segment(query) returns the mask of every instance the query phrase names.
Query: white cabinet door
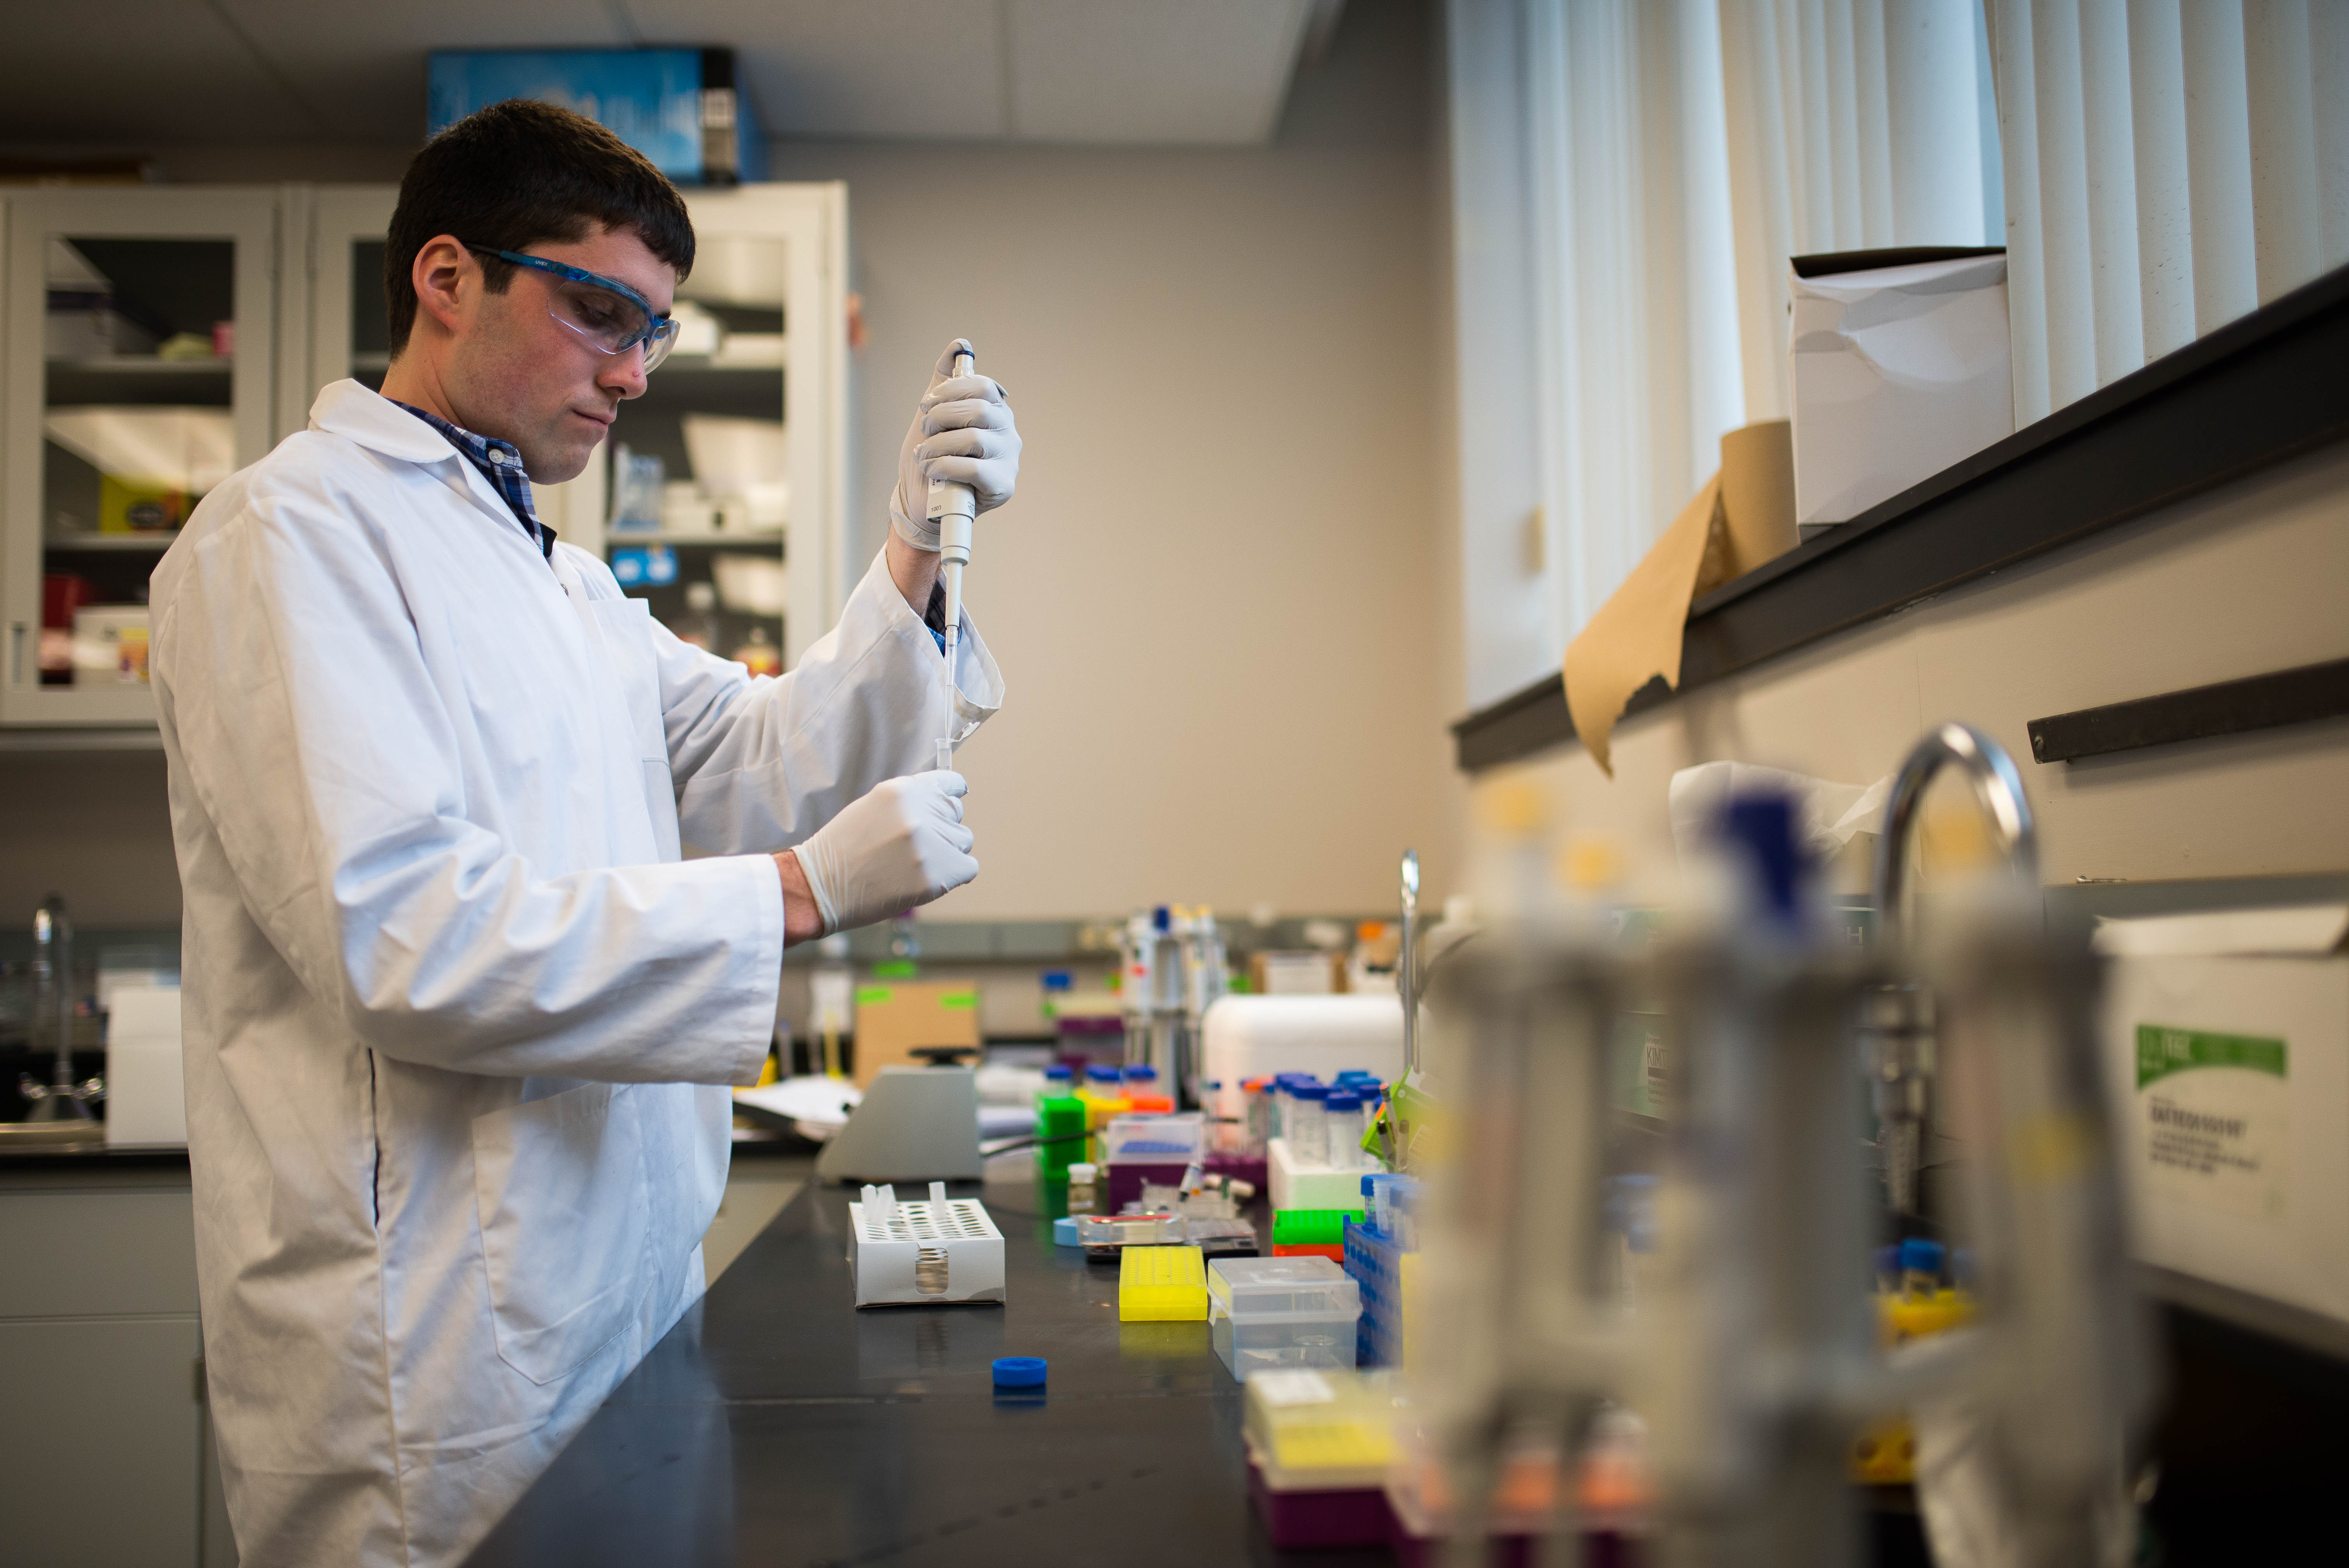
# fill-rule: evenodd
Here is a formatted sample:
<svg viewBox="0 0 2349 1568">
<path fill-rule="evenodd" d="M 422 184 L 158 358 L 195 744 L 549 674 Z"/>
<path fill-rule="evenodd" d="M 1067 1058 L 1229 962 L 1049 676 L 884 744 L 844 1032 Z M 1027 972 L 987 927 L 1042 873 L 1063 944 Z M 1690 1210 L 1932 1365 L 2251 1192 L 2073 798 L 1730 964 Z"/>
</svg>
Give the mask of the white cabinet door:
<svg viewBox="0 0 2349 1568">
<path fill-rule="evenodd" d="M 388 364 L 388 317 L 383 276 L 386 232 L 398 199 L 396 186 L 297 187 L 289 191 L 288 211 L 307 218 L 298 290 L 288 288 L 284 296 L 289 341 L 296 345 L 302 360 L 279 403 L 280 435 L 306 428 L 310 405 L 324 386 L 353 376 L 378 388 Z"/>
<path fill-rule="evenodd" d="M 278 192 L 261 189 L 29 191 L 6 200 L 5 309 L 0 315 L 0 724 L 90 727 L 153 724 L 154 706 L 145 680 L 146 578 L 197 498 L 227 473 L 263 456 L 274 434 Z"/>
</svg>

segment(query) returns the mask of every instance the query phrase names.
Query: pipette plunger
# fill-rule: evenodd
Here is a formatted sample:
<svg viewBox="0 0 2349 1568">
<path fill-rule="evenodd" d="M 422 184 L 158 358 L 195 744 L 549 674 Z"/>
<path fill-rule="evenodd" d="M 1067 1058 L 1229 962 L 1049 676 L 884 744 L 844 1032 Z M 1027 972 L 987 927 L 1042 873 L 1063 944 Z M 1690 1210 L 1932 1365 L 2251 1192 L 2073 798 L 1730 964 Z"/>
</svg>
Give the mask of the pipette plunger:
<svg viewBox="0 0 2349 1568">
<path fill-rule="evenodd" d="M 949 769 L 957 729 L 955 701 L 961 610 L 963 571 L 970 557 L 976 507 L 975 493 L 970 486 L 932 479 L 927 490 L 926 516 L 939 528 L 944 626 L 944 730 L 936 748 L 936 764 L 941 770 Z M 954 355 L 950 373 L 956 379 L 975 374 L 975 357 L 967 350 Z"/>
</svg>

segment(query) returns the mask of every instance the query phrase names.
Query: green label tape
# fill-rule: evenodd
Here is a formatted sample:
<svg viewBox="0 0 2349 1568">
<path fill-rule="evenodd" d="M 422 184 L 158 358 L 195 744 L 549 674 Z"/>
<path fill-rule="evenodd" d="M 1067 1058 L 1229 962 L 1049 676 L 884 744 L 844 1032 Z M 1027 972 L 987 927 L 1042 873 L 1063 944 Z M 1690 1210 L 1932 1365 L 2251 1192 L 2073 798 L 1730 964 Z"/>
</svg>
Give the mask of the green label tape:
<svg viewBox="0 0 2349 1568">
<path fill-rule="evenodd" d="M 952 1010 L 974 1010 L 978 1003 L 976 992 L 948 992 L 939 995 L 938 1005 L 943 1008 Z"/>
<path fill-rule="evenodd" d="M 2288 1078 L 2287 1043 L 2281 1039 L 2233 1036 L 2140 1024 L 2137 1029 L 2137 1087 L 2141 1088 L 2158 1079 L 2175 1073 L 2203 1068 L 2234 1068 L 2269 1074 L 2280 1078 Z"/>
<path fill-rule="evenodd" d="M 885 1005 L 893 999 L 894 993 L 892 988 L 887 986 L 868 986 L 857 988 L 854 998 L 858 1006 Z"/>
</svg>

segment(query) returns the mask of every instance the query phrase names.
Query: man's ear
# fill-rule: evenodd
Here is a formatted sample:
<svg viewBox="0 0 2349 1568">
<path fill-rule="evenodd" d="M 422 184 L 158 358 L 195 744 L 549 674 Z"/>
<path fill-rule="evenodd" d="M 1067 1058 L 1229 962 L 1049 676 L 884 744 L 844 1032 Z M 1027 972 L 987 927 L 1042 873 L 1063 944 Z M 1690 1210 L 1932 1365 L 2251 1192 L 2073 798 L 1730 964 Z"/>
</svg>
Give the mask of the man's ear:
<svg viewBox="0 0 2349 1568">
<path fill-rule="evenodd" d="M 429 314 L 444 333 L 454 335 L 460 328 L 483 281 L 478 263 L 455 237 L 444 234 L 428 241 L 419 250 L 411 266 L 411 281 L 420 314 Z"/>
</svg>

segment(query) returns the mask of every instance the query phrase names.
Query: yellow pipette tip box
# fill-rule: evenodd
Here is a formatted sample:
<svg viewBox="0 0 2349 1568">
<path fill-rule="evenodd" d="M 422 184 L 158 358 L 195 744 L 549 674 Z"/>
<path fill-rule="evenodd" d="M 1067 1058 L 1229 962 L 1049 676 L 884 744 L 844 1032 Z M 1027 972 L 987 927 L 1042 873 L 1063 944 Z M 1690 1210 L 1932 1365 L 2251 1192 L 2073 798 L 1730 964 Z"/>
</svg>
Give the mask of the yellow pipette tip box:
<svg viewBox="0 0 2349 1568">
<path fill-rule="evenodd" d="M 1127 1246 L 1122 1249 L 1118 1316 L 1122 1322 L 1205 1322 L 1208 1315 L 1208 1300 L 1204 1257 L 1199 1248 L 1185 1245 L 1166 1246 Z"/>
</svg>

